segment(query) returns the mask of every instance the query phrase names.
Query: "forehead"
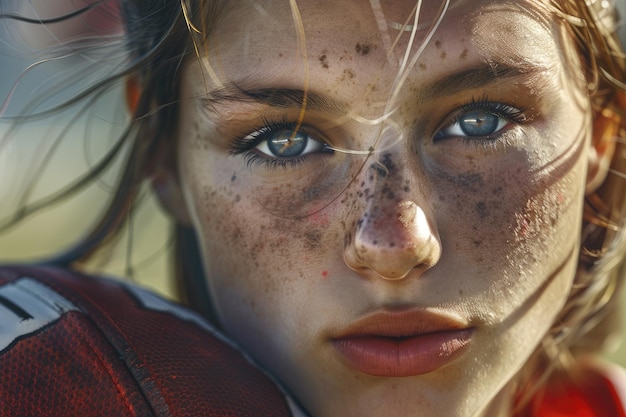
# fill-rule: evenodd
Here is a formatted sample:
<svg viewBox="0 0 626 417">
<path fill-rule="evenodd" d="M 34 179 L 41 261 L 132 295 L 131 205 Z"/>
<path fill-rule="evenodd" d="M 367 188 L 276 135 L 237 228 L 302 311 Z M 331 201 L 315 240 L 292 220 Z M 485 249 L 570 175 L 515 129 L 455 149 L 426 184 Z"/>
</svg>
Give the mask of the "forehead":
<svg viewBox="0 0 626 417">
<path fill-rule="evenodd" d="M 212 32 L 209 47 L 210 54 L 219 55 L 219 59 L 212 60 L 228 68 L 228 78 L 245 78 L 249 73 L 264 74 L 268 77 L 289 76 L 295 69 L 287 64 L 281 69 L 280 61 L 295 57 L 303 66 L 316 64 L 328 70 L 334 62 L 360 59 L 360 71 L 380 72 L 382 63 L 389 69 L 399 69 L 403 58 L 416 56 L 422 66 L 448 65 L 454 60 L 489 62 L 505 61 L 509 65 L 530 65 L 551 68 L 561 59 L 555 27 L 556 19 L 543 3 L 537 0 L 453 0 L 449 2 L 441 0 L 408 1 L 352 0 L 268 0 L 236 0 L 227 2 L 227 9 Z"/>
</svg>

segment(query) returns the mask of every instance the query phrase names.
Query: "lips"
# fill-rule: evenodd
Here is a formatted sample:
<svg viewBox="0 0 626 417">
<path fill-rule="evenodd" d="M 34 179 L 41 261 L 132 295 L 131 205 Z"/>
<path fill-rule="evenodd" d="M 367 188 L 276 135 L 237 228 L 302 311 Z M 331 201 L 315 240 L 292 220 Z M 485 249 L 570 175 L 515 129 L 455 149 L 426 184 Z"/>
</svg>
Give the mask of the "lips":
<svg viewBox="0 0 626 417">
<path fill-rule="evenodd" d="M 425 310 L 412 310 L 408 311 L 384 311 L 367 316 L 351 325 L 337 336 L 331 339 L 333 346 L 345 363 L 356 370 L 373 376 L 386 377 L 402 377 L 419 375 L 432 372 L 452 362 L 464 353 L 470 345 L 473 330 L 460 320 Z"/>
</svg>

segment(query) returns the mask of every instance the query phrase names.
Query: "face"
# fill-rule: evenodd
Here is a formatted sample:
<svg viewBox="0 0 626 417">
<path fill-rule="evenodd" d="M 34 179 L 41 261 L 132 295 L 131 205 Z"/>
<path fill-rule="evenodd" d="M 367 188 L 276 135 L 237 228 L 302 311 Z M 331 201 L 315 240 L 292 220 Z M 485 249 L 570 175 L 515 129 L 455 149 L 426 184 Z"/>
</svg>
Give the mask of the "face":
<svg viewBox="0 0 626 417">
<path fill-rule="evenodd" d="M 201 60 L 190 60 L 184 72 L 178 141 L 179 178 L 190 218 L 200 237 L 207 277 L 217 313 L 225 330 L 285 385 L 313 416 L 449 416 L 510 415 L 513 376 L 522 369 L 564 304 L 575 273 L 589 148 L 589 116 L 580 84 L 580 69 L 571 63 L 570 46 L 553 16 L 538 3 L 522 1 L 455 1 L 441 18 L 441 1 L 423 1 L 416 23 L 411 1 L 382 2 L 321 0 L 298 2 L 297 9 L 284 0 L 258 2 L 233 0 L 212 31 Z"/>
</svg>

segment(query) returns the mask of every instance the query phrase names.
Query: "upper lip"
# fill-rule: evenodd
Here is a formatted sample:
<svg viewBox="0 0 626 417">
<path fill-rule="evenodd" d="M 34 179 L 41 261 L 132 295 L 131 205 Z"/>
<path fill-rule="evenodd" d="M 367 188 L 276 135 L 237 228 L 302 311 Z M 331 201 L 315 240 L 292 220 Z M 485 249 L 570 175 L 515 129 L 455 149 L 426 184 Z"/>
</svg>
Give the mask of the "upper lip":
<svg viewBox="0 0 626 417">
<path fill-rule="evenodd" d="M 440 332 L 464 330 L 469 328 L 468 323 L 461 319 L 450 315 L 423 309 L 412 309 L 408 310 L 383 310 L 372 313 L 349 325 L 336 334 L 332 339 L 336 339 L 362 337 L 378 337 L 399 338 L 417 336 L 423 334 Z"/>
</svg>

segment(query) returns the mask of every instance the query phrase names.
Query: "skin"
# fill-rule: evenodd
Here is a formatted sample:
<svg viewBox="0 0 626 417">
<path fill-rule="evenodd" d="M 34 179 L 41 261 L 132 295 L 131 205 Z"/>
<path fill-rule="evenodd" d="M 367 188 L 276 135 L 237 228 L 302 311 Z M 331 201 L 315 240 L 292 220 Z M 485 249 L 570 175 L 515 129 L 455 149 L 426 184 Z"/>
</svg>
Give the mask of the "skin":
<svg viewBox="0 0 626 417">
<path fill-rule="evenodd" d="M 590 118 L 581 83 L 581 70 L 562 54 L 570 48 L 555 20 L 534 2 L 463 1 L 449 11 L 389 106 L 389 100 L 411 32 L 406 32 L 391 52 L 368 3 L 328 1 L 299 3 L 307 48 L 298 48 L 297 29 L 287 1 L 237 2 L 217 24 L 205 55 L 185 65 L 177 142 L 178 172 L 171 173 L 185 198 L 168 206 L 184 205 L 184 216 L 198 232 L 211 293 L 222 327 L 283 383 L 313 416 L 511 416 L 514 376 L 524 367 L 566 300 L 576 270 L 583 199 L 594 149 L 590 144 Z M 447 365 L 426 374 L 400 378 L 370 376 L 347 365 L 329 340 L 370 313 L 421 308 L 454 318 L 474 329 L 469 349 Z M 228 96 L 230 81 L 246 89 L 271 88 L 309 89 L 325 106 L 309 105 L 302 124 L 308 135 L 335 147 L 363 151 L 359 154 L 313 152 L 295 163 L 275 166 L 259 162 L 259 149 L 253 162 L 232 150 L 233 142 L 263 128 L 264 120 L 297 122 L 302 113 L 297 103 L 279 107 Z M 523 120 L 510 120 L 491 138 L 463 140 L 450 126 L 462 105 L 486 98 L 522 110 Z M 469 68 L 484 68 L 489 62 L 498 76 L 476 87 L 468 81 L 444 88 L 453 75 Z M 388 22 L 403 22 L 414 5 L 402 1 L 381 7 Z M 422 23 L 435 20 L 440 2 L 426 1 L 420 16 Z M 414 52 L 428 33 L 421 29 L 416 35 Z M 364 123 L 390 113 L 385 122 Z M 436 137 L 441 130 L 449 133 L 443 140 Z M 494 68 L 515 69 L 500 74 Z M 399 32 L 389 29 L 392 41 Z M 217 79 L 207 70 L 209 61 Z"/>
</svg>

